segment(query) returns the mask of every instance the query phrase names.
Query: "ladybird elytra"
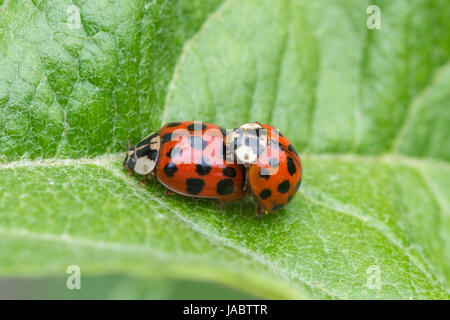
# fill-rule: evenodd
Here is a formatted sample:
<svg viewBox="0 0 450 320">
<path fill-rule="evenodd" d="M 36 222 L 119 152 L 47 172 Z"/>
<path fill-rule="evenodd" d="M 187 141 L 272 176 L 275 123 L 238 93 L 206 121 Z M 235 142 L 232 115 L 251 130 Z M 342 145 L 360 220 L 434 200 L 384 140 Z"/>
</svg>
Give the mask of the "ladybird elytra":
<svg viewBox="0 0 450 320">
<path fill-rule="evenodd" d="M 152 164 L 147 151 L 145 158 L 137 157 L 137 151 L 149 144 L 148 137 L 129 149 L 124 164 L 128 169 L 142 175 L 155 175 L 159 182 L 171 191 L 188 196 L 217 199 L 224 202 L 236 201 L 245 195 L 245 168 L 238 164 L 226 162 L 224 154 L 225 146 L 225 129 L 213 124 L 194 121 L 170 123 L 163 126 L 157 133 L 159 139 L 158 152 L 155 165 Z M 143 170 L 142 165 L 146 165 L 148 170 Z"/>
<path fill-rule="evenodd" d="M 248 169 L 248 173 L 247 182 L 253 194 L 266 214 L 277 211 L 287 205 L 295 196 L 301 183 L 303 169 L 300 157 L 296 152 L 294 148 L 287 138 L 281 134 L 273 127 L 269 125 L 263 124 L 262 127 L 267 130 L 268 135 L 267 138 L 268 142 L 267 146 L 259 156 L 257 163 L 250 165 Z"/>
</svg>

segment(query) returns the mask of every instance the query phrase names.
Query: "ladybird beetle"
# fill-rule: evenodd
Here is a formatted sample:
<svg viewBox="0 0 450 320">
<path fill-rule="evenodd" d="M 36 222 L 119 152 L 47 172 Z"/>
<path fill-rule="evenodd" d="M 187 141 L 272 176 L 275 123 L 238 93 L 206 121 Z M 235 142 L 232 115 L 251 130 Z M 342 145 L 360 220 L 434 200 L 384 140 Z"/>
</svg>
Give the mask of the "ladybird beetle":
<svg viewBox="0 0 450 320">
<path fill-rule="evenodd" d="M 230 131 L 213 124 L 191 121 L 167 123 L 157 132 L 151 134 L 134 146 L 129 147 L 123 164 L 129 171 L 150 178 L 154 176 L 168 189 L 174 192 L 189 196 L 216 199 L 222 202 L 229 202 L 239 200 L 250 190 L 258 202 L 257 215 L 272 213 L 288 204 L 299 189 L 302 178 L 302 164 L 300 158 L 292 144 L 276 129 L 270 125 L 257 123 L 247 123 Z"/>
<path fill-rule="evenodd" d="M 246 169 L 243 165 L 225 162 L 225 143 L 226 130 L 214 124 L 190 121 L 169 123 L 163 126 L 159 131 L 148 136 L 136 145 L 129 148 L 123 164 L 131 173 L 135 172 L 140 175 L 151 177 L 156 176 L 159 182 L 171 191 L 189 196 L 207 198 L 214 198 L 222 202 L 231 202 L 241 198 L 245 195 Z"/>
<path fill-rule="evenodd" d="M 247 184 L 258 202 L 257 215 L 260 216 L 262 212 L 269 214 L 283 207 L 289 203 L 295 195 L 300 187 L 302 176 L 302 164 L 300 158 L 295 149 L 286 137 L 272 126 L 266 124 L 254 123 L 247 123 L 227 136 L 226 145 L 234 145 L 235 149 L 234 153 L 236 157 L 236 161 L 248 167 L 247 178 Z"/>
</svg>

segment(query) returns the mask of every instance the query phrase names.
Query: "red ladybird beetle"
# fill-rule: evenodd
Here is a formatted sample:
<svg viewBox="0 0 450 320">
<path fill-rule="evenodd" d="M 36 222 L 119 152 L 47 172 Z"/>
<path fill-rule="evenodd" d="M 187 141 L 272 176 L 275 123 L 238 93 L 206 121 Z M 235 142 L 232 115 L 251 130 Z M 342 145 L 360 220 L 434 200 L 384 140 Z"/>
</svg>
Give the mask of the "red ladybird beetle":
<svg viewBox="0 0 450 320">
<path fill-rule="evenodd" d="M 129 148 L 123 164 L 130 172 L 149 177 L 155 176 L 165 187 L 174 192 L 193 197 L 214 198 L 223 202 L 235 201 L 241 198 L 250 190 L 258 202 L 257 215 L 272 213 L 288 204 L 299 189 L 302 177 L 302 164 L 299 156 L 290 142 L 276 129 L 270 125 L 257 123 L 248 123 L 228 132 L 217 125 L 192 121 L 168 123 L 157 132 L 149 135 L 136 145 Z"/>
<path fill-rule="evenodd" d="M 156 176 L 159 182 L 171 191 L 189 196 L 207 198 L 214 198 L 224 202 L 236 201 L 245 195 L 245 166 L 225 161 L 225 143 L 226 130 L 214 124 L 190 121 L 169 123 L 163 126 L 159 131 L 148 136 L 136 145 L 129 148 L 123 164 L 131 173 L 135 172 L 140 175 L 151 177 Z"/>
<path fill-rule="evenodd" d="M 300 186 L 302 178 L 302 164 L 300 158 L 295 149 L 288 139 L 272 126 L 266 124 L 254 123 L 248 123 L 243 125 L 227 136 L 227 146 L 233 145 L 235 149 L 236 162 L 242 164 L 248 168 L 247 175 L 247 184 L 258 202 L 257 215 L 272 213 L 288 204 L 296 194 Z"/>
</svg>

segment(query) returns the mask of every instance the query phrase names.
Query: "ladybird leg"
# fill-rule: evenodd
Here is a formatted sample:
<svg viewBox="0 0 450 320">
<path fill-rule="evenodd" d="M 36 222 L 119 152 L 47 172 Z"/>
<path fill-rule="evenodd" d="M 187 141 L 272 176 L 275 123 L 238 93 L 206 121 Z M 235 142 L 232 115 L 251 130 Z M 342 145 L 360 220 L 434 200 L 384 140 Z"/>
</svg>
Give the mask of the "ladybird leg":
<svg viewBox="0 0 450 320">
<path fill-rule="evenodd" d="M 149 182 L 149 181 L 156 175 L 152 172 L 143 179 L 139 181 L 139 185 L 140 184 L 144 186 L 146 186 Z"/>
<path fill-rule="evenodd" d="M 147 178 L 140 180 L 139 183 L 140 184 L 144 186 L 145 187 L 148 183 L 149 179 Z"/>
<path fill-rule="evenodd" d="M 263 210 L 261 206 L 262 205 L 257 204 L 256 207 L 256 212 L 255 212 L 257 217 L 261 219 L 263 215 Z"/>
<path fill-rule="evenodd" d="M 249 189 L 249 171 L 248 167 L 246 167 L 245 174 L 245 183 L 243 189 L 246 193 Z"/>
<path fill-rule="evenodd" d="M 166 196 L 170 194 L 174 194 L 176 192 L 171 191 L 173 190 L 167 189 L 166 190 L 164 194 L 164 196 Z"/>
<path fill-rule="evenodd" d="M 139 183 L 140 184 L 144 186 L 146 186 L 150 180 L 148 177 L 147 178 L 140 180 Z"/>
<path fill-rule="evenodd" d="M 218 199 L 217 201 L 220 208 L 222 212 L 222 213 L 226 213 L 224 202 Z"/>
</svg>

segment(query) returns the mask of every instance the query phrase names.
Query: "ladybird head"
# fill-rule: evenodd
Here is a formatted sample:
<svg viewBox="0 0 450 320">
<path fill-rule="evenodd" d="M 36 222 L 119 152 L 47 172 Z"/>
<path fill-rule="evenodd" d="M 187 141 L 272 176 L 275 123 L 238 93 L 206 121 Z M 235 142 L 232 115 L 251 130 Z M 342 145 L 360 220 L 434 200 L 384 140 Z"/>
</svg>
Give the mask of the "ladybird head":
<svg viewBox="0 0 450 320">
<path fill-rule="evenodd" d="M 160 138 L 158 133 L 153 133 L 145 138 L 137 144 L 128 148 L 125 159 L 123 163 L 124 167 L 129 170 L 130 174 L 135 173 L 142 175 L 149 175 L 154 171 L 159 151 L 160 143 Z"/>
<path fill-rule="evenodd" d="M 123 162 L 123 166 L 130 171 L 130 174 L 134 172 L 134 170 L 137 160 L 136 156 L 135 151 L 136 146 L 131 146 L 129 145 L 126 155 L 125 159 Z"/>
<path fill-rule="evenodd" d="M 233 148 L 237 163 L 243 164 L 246 166 L 256 163 L 259 155 L 265 148 L 267 143 L 267 133 L 265 129 L 258 123 L 247 123 L 242 125 L 238 128 L 232 131 L 232 133 L 227 136 L 227 144 Z"/>
</svg>

